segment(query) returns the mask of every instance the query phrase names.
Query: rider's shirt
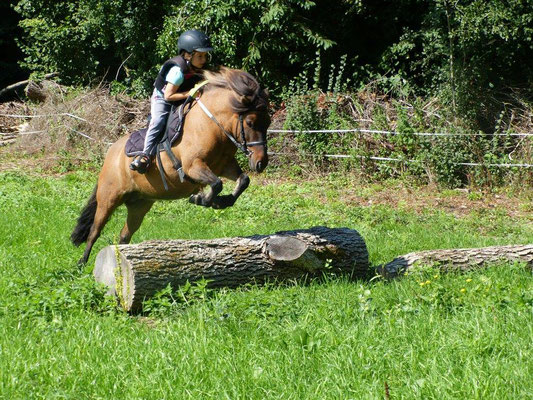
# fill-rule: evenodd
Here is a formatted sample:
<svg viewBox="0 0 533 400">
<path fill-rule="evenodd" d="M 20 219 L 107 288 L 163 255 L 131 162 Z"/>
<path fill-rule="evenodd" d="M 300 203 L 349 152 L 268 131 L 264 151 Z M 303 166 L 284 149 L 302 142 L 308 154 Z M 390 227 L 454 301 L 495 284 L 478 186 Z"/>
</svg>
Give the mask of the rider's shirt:
<svg viewBox="0 0 533 400">
<path fill-rule="evenodd" d="M 176 65 L 171 68 L 170 69 L 165 78 L 165 81 L 172 84 L 176 86 L 180 86 L 184 81 L 185 77 L 180 67 Z M 164 98 L 164 86 L 161 92 L 158 88 L 154 88 L 154 95 L 159 98 Z"/>
</svg>

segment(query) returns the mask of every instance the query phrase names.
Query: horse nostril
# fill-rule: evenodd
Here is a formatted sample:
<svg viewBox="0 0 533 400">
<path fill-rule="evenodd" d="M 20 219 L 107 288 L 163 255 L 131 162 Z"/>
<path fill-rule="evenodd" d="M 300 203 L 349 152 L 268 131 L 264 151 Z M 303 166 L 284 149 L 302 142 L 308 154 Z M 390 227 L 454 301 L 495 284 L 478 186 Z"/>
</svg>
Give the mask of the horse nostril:
<svg viewBox="0 0 533 400">
<path fill-rule="evenodd" d="M 260 161 L 258 161 L 256 165 L 256 171 L 261 171 L 262 169 L 262 162 Z"/>
</svg>

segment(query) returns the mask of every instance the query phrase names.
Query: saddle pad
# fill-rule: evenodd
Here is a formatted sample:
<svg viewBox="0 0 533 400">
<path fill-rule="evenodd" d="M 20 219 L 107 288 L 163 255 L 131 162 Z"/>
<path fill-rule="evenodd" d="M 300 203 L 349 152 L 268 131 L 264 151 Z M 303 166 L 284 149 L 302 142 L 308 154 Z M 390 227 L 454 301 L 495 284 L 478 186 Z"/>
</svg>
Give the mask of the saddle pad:
<svg viewBox="0 0 533 400">
<path fill-rule="evenodd" d="M 127 156 L 136 156 L 141 154 L 144 147 L 144 143 L 147 130 L 147 127 L 142 129 L 138 130 L 131 133 L 125 146 L 125 152 Z"/>
<path fill-rule="evenodd" d="M 125 146 L 125 152 L 127 156 L 132 157 L 142 154 L 144 146 L 145 136 L 146 138 L 147 127 L 142 129 L 138 130 L 131 133 Z M 181 136 L 181 130 L 177 125 L 175 121 L 174 115 L 178 112 L 170 114 L 167 126 L 167 134 L 170 140 L 170 146 Z M 159 146 L 160 151 L 164 151 L 163 146 Z"/>
</svg>

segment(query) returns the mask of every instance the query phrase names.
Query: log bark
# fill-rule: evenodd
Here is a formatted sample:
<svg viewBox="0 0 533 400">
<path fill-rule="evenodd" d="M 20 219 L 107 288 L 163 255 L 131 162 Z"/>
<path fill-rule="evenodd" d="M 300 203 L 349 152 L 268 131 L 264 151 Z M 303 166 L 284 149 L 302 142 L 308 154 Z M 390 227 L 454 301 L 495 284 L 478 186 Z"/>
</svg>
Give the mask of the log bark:
<svg viewBox="0 0 533 400">
<path fill-rule="evenodd" d="M 508 261 L 514 261 L 523 262 L 533 269 L 533 244 L 528 245 L 495 246 L 482 248 L 435 250 L 410 253 L 396 258 L 387 264 L 378 267 L 377 272 L 381 275 L 388 278 L 394 278 L 417 266 L 428 265 L 432 265 L 446 271 L 451 270 L 468 270 L 476 268 L 480 268 L 491 264 Z"/>
<path fill-rule="evenodd" d="M 26 97 L 30 100 L 36 102 L 43 102 L 47 99 L 47 94 L 45 90 L 41 84 L 30 80 L 24 90 Z"/>
<path fill-rule="evenodd" d="M 191 282 L 202 278 L 209 280 L 208 287 L 235 287 L 252 282 L 260 283 L 269 280 L 284 280 L 318 275 L 324 272 L 342 274 L 348 274 L 353 277 L 366 277 L 369 267 L 368 252 L 364 241 L 357 231 L 346 228 L 334 228 L 316 227 L 311 229 L 280 232 L 272 235 L 203 240 L 187 240 L 149 241 L 138 244 L 109 246 L 101 250 L 97 256 L 94 271 L 95 279 L 108 287 L 108 293 L 117 295 L 121 304 L 127 311 L 136 312 L 141 310 L 143 300 L 149 298 L 169 284 L 174 288 L 187 282 Z"/>
<path fill-rule="evenodd" d="M 28 80 L 24 80 L 10 85 L 0 90 L 0 97 L 9 92 L 12 91 L 24 88 L 27 85 L 31 82 L 32 82 L 29 78 Z M 58 73 L 54 72 L 54 73 L 45 74 L 43 79 L 49 79 L 58 75 Z"/>
</svg>

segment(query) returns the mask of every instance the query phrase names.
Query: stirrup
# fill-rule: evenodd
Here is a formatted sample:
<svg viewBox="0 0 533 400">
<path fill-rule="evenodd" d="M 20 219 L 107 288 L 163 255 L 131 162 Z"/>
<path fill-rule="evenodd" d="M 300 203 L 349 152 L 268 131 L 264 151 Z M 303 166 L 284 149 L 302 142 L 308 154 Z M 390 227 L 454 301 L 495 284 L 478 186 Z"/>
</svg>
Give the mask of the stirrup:
<svg viewBox="0 0 533 400">
<path fill-rule="evenodd" d="M 146 173 L 151 163 L 150 157 L 147 155 L 143 153 L 135 157 L 133 161 L 132 161 L 130 165 L 130 169 L 138 172 L 138 173 L 142 174 Z"/>
</svg>

